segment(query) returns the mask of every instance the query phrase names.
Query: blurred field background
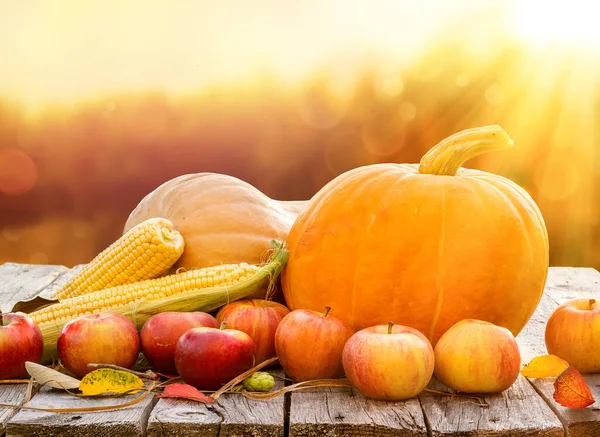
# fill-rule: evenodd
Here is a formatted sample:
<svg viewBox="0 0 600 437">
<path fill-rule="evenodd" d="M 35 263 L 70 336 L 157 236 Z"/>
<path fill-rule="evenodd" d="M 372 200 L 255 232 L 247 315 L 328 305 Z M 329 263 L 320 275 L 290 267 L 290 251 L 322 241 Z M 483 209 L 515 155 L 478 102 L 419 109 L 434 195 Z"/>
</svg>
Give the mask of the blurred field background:
<svg viewBox="0 0 600 437">
<path fill-rule="evenodd" d="M 552 265 L 590 266 L 600 268 L 600 131 L 600 29 L 595 22 L 599 12 L 593 2 L 573 0 L 568 2 L 448 0 L 292 1 L 114 1 L 58 2 L 0 0 L 0 262 L 46 263 L 70 266 L 87 262 L 119 236 L 128 214 L 144 195 L 163 182 L 180 174 L 206 171 L 226 173 L 248 181 L 274 199 L 307 199 L 335 176 L 357 166 L 379 162 L 417 162 L 429 148 L 448 135 L 464 128 L 499 123 L 515 140 L 515 148 L 475 159 L 465 165 L 504 175 L 523 186 L 541 207 L 550 235 Z"/>
</svg>

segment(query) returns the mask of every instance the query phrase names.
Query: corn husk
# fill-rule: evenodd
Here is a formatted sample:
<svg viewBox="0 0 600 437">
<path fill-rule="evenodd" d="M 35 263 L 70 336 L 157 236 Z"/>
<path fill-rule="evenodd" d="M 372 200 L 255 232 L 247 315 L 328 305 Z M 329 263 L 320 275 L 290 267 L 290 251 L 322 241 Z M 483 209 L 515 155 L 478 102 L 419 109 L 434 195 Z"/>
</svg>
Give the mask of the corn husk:
<svg viewBox="0 0 600 437">
<path fill-rule="evenodd" d="M 275 251 L 267 262 L 254 275 L 244 282 L 229 286 L 218 286 L 188 291 L 175 295 L 159 299 L 151 300 L 112 307 L 106 310 L 110 312 L 120 313 L 131 320 L 139 330 L 150 317 L 159 313 L 166 312 L 212 311 L 230 302 L 248 297 L 261 289 L 274 287 L 278 276 L 288 260 L 288 249 L 277 245 Z M 37 324 L 42 332 L 44 340 L 44 351 L 41 363 L 47 364 L 58 358 L 57 349 L 57 341 L 61 331 L 68 320 L 59 322 L 50 322 Z"/>
</svg>

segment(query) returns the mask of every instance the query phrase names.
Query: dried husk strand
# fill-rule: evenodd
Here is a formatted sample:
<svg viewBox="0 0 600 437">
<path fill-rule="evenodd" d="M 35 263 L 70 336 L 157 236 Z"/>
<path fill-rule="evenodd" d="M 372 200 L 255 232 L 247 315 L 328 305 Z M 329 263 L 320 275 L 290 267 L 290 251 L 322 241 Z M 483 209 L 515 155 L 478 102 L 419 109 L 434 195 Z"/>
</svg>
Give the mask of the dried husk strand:
<svg viewBox="0 0 600 437">
<path fill-rule="evenodd" d="M 341 387 L 353 387 L 349 380 L 345 378 L 338 379 L 324 379 L 305 381 L 290 385 L 278 390 L 267 392 L 251 392 L 244 390 L 240 391 L 239 393 L 248 398 L 254 400 L 269 400 L 285 394 L 291 392 L 314 388 Z M 469 400 L 469 401 L 474 400 L 477 406 L 485 408 L 489 407 L 489 404 L 480 396 L 435 390 L 426 388 L 422 391 L 439 395 L 453 397 L 457 397 Z"/>
<path fill-rule="evenodd" d="M 234 378 L 224 385 L 210 396 L 212 398 L 216 401 L 222 394 L 227 392 L 235 386 L 240 383 L 249 376 L 255 372 L 273 363 L 278 360 L 278 357 L 274 357 L 266 360 Z"/>
<path fill-rule="evenodd" d="M 142 328 L 143 324 L 152 316 L 161 312 L 167 312 L 212 311 L 230 302 L 248 297 L 266 286 L 270 289 L 276 286 L 276 279 L 288 260 L 288 251 L 281 243 L 273 242 L 275 250 L 267 264 L 263 265 L 254 275 L 244 282 L 229 286 L 219 286 L 184 292 L 179 294 L 159 299 L 145 301 L 133 304 L 117 306 L 108 309 L 109 311 L 122 314 L 134 322 L 138 330 Z M 57 356 L 56 344 L 60 333 L 67 321 L 42 323 L 38 325 L 42 332 L 44 340 L 44 353 L 40 362 L 46 364 L 51 363 Z"/>
<path fill-rule="evenodd" d="M 285 387 L 281 389 L 269 392 L 250 392 L 243 389 L 240 393 L 249 399 L 258 400 L 268 400 L 277 397 L 286 393 L 307 389 L 321 387 L 352 387 L 352 384 L 346 379 L 321 379 L 319 380 L 313 380 L 301 382 Z"/>
</svg>

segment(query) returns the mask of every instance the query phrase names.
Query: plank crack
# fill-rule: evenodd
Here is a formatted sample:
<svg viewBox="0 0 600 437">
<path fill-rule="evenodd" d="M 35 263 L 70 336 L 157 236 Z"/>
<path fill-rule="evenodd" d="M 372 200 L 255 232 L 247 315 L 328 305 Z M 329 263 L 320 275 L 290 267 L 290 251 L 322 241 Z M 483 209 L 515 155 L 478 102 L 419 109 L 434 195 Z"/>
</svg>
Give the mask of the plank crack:
<svg viewBox="0 0 600 437">
<path fill-rule="evenodd" d="M 420 396 L 416 398 L 418 402 L 421 409 L 422 414 L 428 437 L 430 437 L 433 435 L 432 428 L 431 424 L 423 406 L 422 401 Z"/>
<path fill-rule="evenodd" d="M 206 409 L 212 412 L 216 415 L 217 415 L 219 419 L 219 423 L 217 425 L 217 431 L 216 435 L 219 436 L 221 435 L 221 427 L 224 421 L 225 421 L 225 417 L 221 411 L 214 405 L 205 404 Z M 219 406 L 217 407 L 223 408 L 223 406 L 217 401 L 214 403 Z"/>
</svg>

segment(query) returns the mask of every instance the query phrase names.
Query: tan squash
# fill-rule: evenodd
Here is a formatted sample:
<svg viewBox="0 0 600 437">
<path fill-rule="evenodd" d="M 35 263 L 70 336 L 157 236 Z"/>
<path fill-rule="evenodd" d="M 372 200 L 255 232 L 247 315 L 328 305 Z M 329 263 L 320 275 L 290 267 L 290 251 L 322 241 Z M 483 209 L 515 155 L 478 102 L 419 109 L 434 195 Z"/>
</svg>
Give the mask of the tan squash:
<svg viewBox="0 0 600 437">
<path fill-rule="evenodd" d="M 253 186 L 237 178 L 227 175 L 211 173 L 198 173 L 179 176 L 166 182 L 144 197 L 130 215 L 125 225 L 124 232 L 151 217 L 163 217 L 169 219 L 184 238 L 185 244 L 184 253 L 173 268 L 200 268 L 223 264 L 232 264 L 244 262 L 255 264 L 265 260 L 267 252 L 273 248 L 269 241 L 274 240 L 284 242 L 290 229 L 306 201 L 279 201 L 271 199 Z"/>
</svg>

